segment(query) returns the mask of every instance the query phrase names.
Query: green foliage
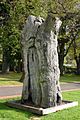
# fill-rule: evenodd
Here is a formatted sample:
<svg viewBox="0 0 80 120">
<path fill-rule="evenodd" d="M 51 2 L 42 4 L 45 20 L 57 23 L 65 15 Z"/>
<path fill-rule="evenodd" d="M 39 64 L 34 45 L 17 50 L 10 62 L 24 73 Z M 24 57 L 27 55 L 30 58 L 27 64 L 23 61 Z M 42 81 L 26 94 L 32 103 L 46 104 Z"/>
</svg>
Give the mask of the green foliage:
<svg viewBox="0 0 80 120">
<path fill-rule="evenodd" d="M 15 54 L 20 54 L 21 52 L 20 40 L 21 32 L 23 26 L 27 18 L 30 14 L 37 15 L 37 16 L 40 15 L 42 16 L 44 12 L 45 14 L 47 13 L 43 10 L 42 5 L 42 1 L 38 0 L 13 0 L 9 1 L 11 0 L 3 0 L 0 4 L 2 5 L 1 12 L 1 20 L 0 25 L 1 23 L 0 34 L 1 32 L 0 39 L 0 43 L 4 51 L 5 48 L 6 51 L 10 51 L 11 59 L 14 58 L 19 59 L 17 58 L 19 57 L 15 58 L 17 57 L 15 56 L 19 56 Z M 6 18 L 7 16 L 7 20 Z M 22 58 L 18 58 L 20 59 Z"/>
<path fill-rule="evenodd" d="M 68 12 L 73 12 L 77 11 L 76 6 L 77 3 L 80 2 L 79 0 L 57 0 L 57 4 L 56 2 L 57 6 L 59 6 L 61 12 L 68 13 L 66 12 L 70 13 Z"/>
<path fill-rule="evenodd" d="M 0 26 L 1 24 L 0 33 L 1 33 L 0 38 L 0 43 L 3 50 L 5 49 L 6 51 L 10 51 L 11 58 L 16 59 L 18 59 L 18 57 L 16 58 L 17 54 L 20 54 L 21 52 L 20 39 L 21 39 L 20 35 L 21 37 L 21 32 L 24 24 L 27 19 L 28 16 L 32 14 L 32 15 L 39 16 L 39 15 L 45 18 L 46 17 L 48 12 L 52 13 L 53 16 L 58 16 L 62 17 L 66 15 L 67 16 L 66 14 L 70 12 L 78 12 L 78 9 L 76 9 L 76 4 L 80 3 L 79 0 L 53 0 L 55 1 L 51 0 L 2 0 L 0 3 L 1 9 Z M 62 37 L 66 38 L 66 35 L 62 34 Z M 68 21 L 65 20 L 64 24 L 66 25 Z"/>
<path fill-rule="evenodd" d="M 76 56 L 79 56 L 80 50 L 80 38 L 79 38 L 75 40 L 76 44 L 75 48 L 76 50 Z M 75 55 L 74 57 L 74 49 L 73 44 L 72 44 L 68 53 L 66 57 L 69 57 L 70 59 L 74 59 Z"/>
</svg>

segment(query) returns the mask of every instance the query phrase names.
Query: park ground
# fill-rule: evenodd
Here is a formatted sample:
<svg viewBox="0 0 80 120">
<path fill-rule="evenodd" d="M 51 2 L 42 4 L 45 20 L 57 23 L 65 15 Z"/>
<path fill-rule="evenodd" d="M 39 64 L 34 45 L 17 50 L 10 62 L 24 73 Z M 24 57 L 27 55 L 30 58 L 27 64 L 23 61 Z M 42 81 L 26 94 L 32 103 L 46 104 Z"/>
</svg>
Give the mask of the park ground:
<svg viewBox="0 0 80 120">
<path fill-rule="evenodd" d="M 0 74 L 0 86 L 4 86 L 5 84 L 5 86 L 12 85 L 21 85 L 23 84 L 19 81 L 21 77 L 22 73 L 11 72 L 7 74 Z M 72 82 L 80 82 L 80 75 L 69 74 L 65 74 L 65 75 L 60 77 L 60 81 L 61 83 Z"/>
<path fill-rule="evenodd" d="M 9 99 L 4 99 L 0 100 L 0 120 L 55 120 L 53 119 L 58 120 L 80 120 L 80 90 L 76 90 L 78 91 L 72 91 L 64 92 L 62 93 L 64 101 L 65 100 L 78 101 L 79 105 L 75 107 L 64 110 L 54 113 L 48 114 L 50 115 L 42 116 L 38 116 L 29 112 L 20 110 L 18 109 L 11 108 L 6 105 L 5 102 L 8 101 L 16 99 L 20 99 L 20 97 Z M 19 82 L 20 76 L 21 78 L 21 73 L 8 73 L 10 74 L 2 75 L 0 73 L 0 86 L 9 85 L 9 86 L 12 85 L 21 85 L 23 84 Z M 80 82 L 80 76 L 69 74 L 65 75 L 60 78 L 60 80 L 63 84 L 67 82 Z"/>
</svg>

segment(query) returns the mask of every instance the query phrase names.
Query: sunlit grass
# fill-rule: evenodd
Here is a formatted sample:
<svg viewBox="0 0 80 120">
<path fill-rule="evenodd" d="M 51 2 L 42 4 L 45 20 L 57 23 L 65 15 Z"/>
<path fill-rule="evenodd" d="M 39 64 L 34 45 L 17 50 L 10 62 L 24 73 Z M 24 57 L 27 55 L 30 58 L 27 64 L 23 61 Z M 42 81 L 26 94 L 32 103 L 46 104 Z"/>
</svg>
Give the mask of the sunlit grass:
<svg viewBox="0 0 80 120">
<path fill-rule="evenodd" d="M 52 113 L 48 115 L 40 117 L 41 116 L 36 115 L 26 111 L 21 110 L 8 107 L 5 103 L 6 101 L 10 101 L 12 99 L 4 100 L 0 100 L 0 120 L 33 120 L 32 118 L 39 118 L 41 120 L 80 120 L 80 91 L 74 91 L 70 92 L 65 92 L 63 93 L 63 97 L 65 100 L 78 101 L 79 103 L 79 105 L 75 107 L 70 108 L 65 110 L 59 111 L 55 113 Z M 35 120 L 37 119 L 33 119 Z"/>
<path fill-rule="evenodd" d="M 7 85 L 20 85 L 23 83 L 19 82 L 19 81 L 21 77 L 22 73 L 9 72 L 11 73 L 7 74 L 0 74 L 0 86 Z M 69 82 L 80 82 L 80 75 L 69 74 L 65 74 L 65 75 L 60 77 L 60 82 L 64 82 L 62 83 Z"/>
<path fill-rule="evenodd" d="M 0 86 L 5 85 L 21 85 L 23 83 L 19 82 L 19 81 L 21 77 L 21 73 L 9 72 L 11 73 L 5 74 L 0 74 Z"/>
<path fill-rule="evenodd" d="M 67 92 L 63 93 L 63 96 L 64 100 L 78 101 L 79 102 L 79 106 L 74 107 L 64 110 L 54 113 L 48 114 L 50 115 L 44 116 L 43 115 L 42 120 L 80 120 L 80 91 L 74 91 L 70 92 Z"/>
<path fill-rule="evenodd" d="M 61 75 L 60 80 L 62 82 L 80 82 L 80 75 L 70 74 L 66 74 L 62 76 Z"/>
</svg>

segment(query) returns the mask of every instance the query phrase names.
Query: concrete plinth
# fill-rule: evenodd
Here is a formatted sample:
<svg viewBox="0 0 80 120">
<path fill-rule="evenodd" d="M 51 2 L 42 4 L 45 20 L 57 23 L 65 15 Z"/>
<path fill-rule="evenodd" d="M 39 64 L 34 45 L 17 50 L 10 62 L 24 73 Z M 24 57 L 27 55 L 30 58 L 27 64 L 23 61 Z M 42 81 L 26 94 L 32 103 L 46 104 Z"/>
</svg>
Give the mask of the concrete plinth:
<svg viewBox="0 0 80 120">
<path fill-rule="evenodd" d="M 20 103 L 20 100 L 16 100 L 18 101 L 10 101 L 6 103 L 7 105 L 11 107 L 16 108 L 27 111 L 29 111 L 36 114 L 41 115 L 47 115 L 47 114 L 59 111 L 65 109 L 76 106 L 78 106 L 78 102 L 76 100 L 75 102 L 71 101 L 67 101 L 63 100 L 62 103 L 62 105 L 54 106 L 56 107 L 45 108 L 41 108 L 37 106 L 31 105 L 33 104 L 30 105 L 29 103 L 23 104 Z"/>
</svg>

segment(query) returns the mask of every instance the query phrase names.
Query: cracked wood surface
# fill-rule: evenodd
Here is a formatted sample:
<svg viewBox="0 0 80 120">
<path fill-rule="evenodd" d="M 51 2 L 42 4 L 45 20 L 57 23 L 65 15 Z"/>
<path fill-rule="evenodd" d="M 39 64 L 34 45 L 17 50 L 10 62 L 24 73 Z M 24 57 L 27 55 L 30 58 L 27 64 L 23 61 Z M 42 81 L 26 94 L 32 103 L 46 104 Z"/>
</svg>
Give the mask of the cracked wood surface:
<svg viewBox="0 0 80 120">
<path fill-rule="evenodd" d="M 61 26 L 61 20 L 60 22 L 59 18 L 55 18 L 49 15 L 48 16 L 45 21 L 42 17 L 29 16 L 23 30 L 22 35 L 22 40 L 21 40 L 23 55 L 22 53 L 23 58 L 24 70 L 24 79 L 22 97 L 22 102 L 24 102 L 27 100 L 32 100 L 33 103 L 42 107 L 47 107 L 56 106 L 58 102 L 59 103 L 60 103 L 62 98 L 61 93 L 61 91 L 59 83 L 60 72 L 59 70 L 58 59 L 57 44 L 57 40 L 60 24 Z"/>
</svg>

